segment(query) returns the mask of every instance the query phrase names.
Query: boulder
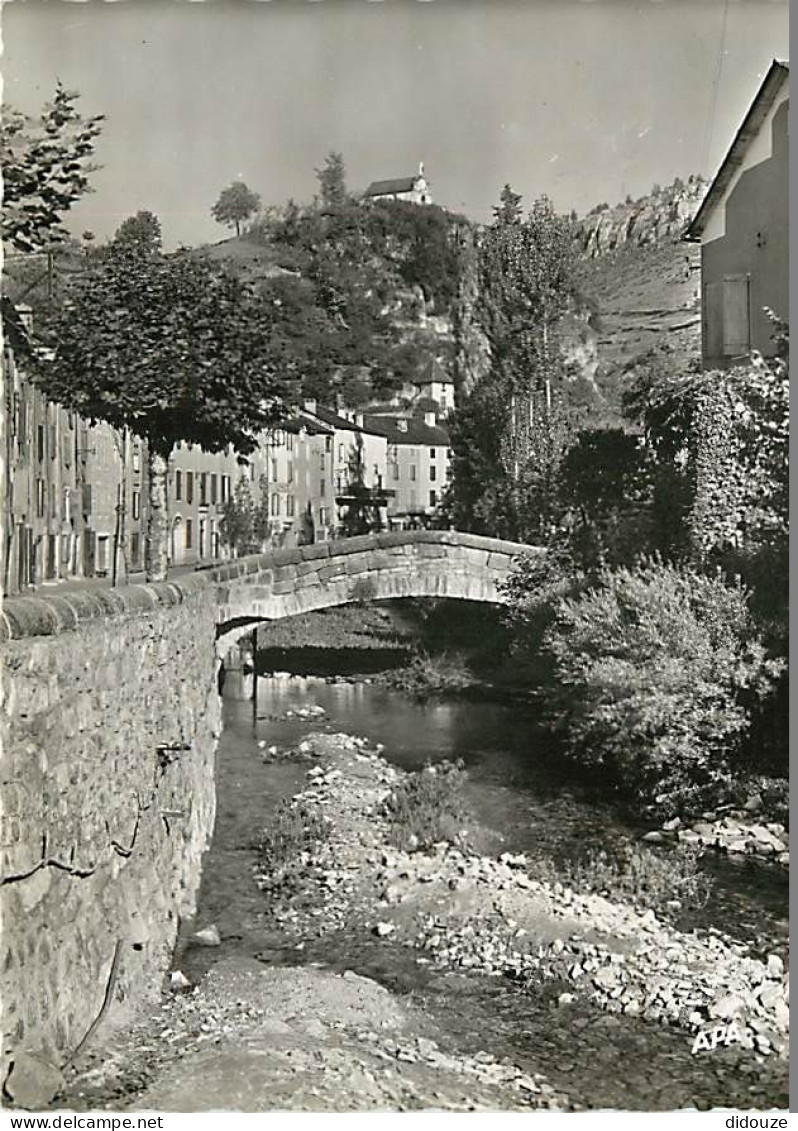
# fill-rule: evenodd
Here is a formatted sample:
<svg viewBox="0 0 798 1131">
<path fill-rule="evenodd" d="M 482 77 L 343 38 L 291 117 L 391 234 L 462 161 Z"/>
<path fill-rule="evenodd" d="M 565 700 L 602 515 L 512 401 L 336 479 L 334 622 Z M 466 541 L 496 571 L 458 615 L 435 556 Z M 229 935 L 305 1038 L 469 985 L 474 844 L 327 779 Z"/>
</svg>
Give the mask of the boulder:
<svg viewBox="0 0 798 1131">
<path fill-rule="evenodd" d="M 742 998 L 731 994 L 727 994 L 722 997 L 713 1001 L 710 1005 L 708 1010 L 710 1017 L 722 1020 L 730 1020 L 740 1015 L 746 1009 L 746 1003 Z"/>
<path fill-rule="evenodd" d="M 14 1054 L 13 1063 L 3 1089 L 18 1107 L 28 1110 L 44 1110 L 63 1087 L 64 1081 L 60 1070 L 43 1053 L 21 1051 Z"/>
<path fill-rule="evenodd" d="M 784 964 L 782 958 L 776 954 L 769 954 L 767 960 L 767 976 L 772 979 L 781 979 L 784 972 Z"/>
<path fill-rule="evenodd" d="M 221 945 L 221 939 L 218 929 L 215 925 L 212 925 L 197 932 L 192 936 L 191 941 L 196 945 L 215 947 Z"/>
</svg>

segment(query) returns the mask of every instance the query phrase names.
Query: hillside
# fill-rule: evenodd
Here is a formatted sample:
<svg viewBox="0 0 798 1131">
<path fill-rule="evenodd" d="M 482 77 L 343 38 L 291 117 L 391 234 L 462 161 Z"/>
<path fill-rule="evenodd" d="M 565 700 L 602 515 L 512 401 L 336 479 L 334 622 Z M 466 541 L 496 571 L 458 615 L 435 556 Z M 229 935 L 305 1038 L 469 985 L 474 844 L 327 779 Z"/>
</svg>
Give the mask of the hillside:
<svg viewBox="0 0 798 1131">
<path fill-rule="evenodd" d="M 667 347 L 678 365 L 698 356 L 700 349 L 700 246 L 682 241 L 682 234 L 701 203 L 707 186 L 701 178 L 691 178 L 686 184 L 678 179 L 673 184 L 637 201 L 594 211 L 578 222 L 578 236 L 582 252 L 579 273 L 582 289 L 596 304 L 598 316 L 595 320 L 599 364 L 597 378 L 601 387 L 613 389 L 617 377 L 639 357 L 653 348 Z"/>
</svg>

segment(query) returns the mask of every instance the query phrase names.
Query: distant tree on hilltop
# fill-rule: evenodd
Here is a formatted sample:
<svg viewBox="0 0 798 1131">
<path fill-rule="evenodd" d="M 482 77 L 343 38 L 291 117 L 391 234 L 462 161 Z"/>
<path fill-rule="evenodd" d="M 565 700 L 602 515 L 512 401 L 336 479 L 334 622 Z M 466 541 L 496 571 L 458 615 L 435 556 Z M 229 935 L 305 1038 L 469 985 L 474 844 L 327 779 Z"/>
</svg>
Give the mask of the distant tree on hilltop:
<svg viewBox="0 0 798 1131">
<path fill-rule="evenodd" d="M 240 235 L 241 224 L 255 214 L 260 207 L 261 199 L 259 195 L 253 191 L 241 180 L 233 183 L 222 191 L 219 198 L 212 208 L 211 212 L 215 220 L 221 224 L 235 227 L 236 235 Z"/>
<path fill-rule="evenodd" d="M 326 207 L 338 207 L 344 205 L 347 201 L 348 194 L 346 187 L 344 157 L 338 152 L 330 152 L 322 168 L 315 171 L 320 188 L 321 204 Z"/>
<path fill-rule="evenodd" d="M 160 221 L 152 212 L 145 210 L 140 210 L 133 216 L 126 219 L 119 227 L 113 237 L 116 242 L 134 246 L 149 252 L 157 252 L 161 250 L 162 244 L 162 237 Z"/>
<path fill-rule="evenodd" d="M 493 208 L 494 223 L 500 225 L 508 224 L 517 225 L 521 223 L 523 218 L 521 205 L 522 195 L 514 192 L 507 182 L 501 192 L 499 205 Z"/>
</svg>

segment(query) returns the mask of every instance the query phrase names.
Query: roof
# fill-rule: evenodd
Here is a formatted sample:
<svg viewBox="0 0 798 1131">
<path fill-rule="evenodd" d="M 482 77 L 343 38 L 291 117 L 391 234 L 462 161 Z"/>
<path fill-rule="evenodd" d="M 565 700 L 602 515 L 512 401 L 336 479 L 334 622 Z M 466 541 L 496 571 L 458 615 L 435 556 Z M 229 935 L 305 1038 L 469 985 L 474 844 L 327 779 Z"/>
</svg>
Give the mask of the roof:
<svg viewBox="0 0 798 1131">
<path fill-rule="evenodd" d="M 446 370 L 437 358 L 433 358 L 430 363 L 424 375 L 414 382 L 418 386 L 428 385 L 434 383 L 449 384 L 453 385 L 454 381 L 452 377 Z"/>
<path fill-rule="evenodd" d="M 377 181 L 372 182 L 365 191 L 365 197 L 412 191 L 418 178 L 417 176 Z"/>
<path fill-rule="evenodd" d="M 428 425 L 422 420 L 416 418 L 396 417 L 374 417 L 366 416 L 365 420 L 371 429 L 378 434 L 386 437 L 390 443 L 400 445 L 424 445 L 432 447 L 448 447 L 450 442 L 448 431 L 438 426 Z M 402 431 L 399 426 L 400 422 L 406 426 L 406 431 Z"/>
<path fill-rule="evenodd" d="M 705 229 L 711 215 L 724 196 L 732 180 L 742 163 L 749 146 L 760 130 L 764 121 L 784 83 L 789 77 L 789 62 L 774 59 L 742 122 L 728 151 L 699 209 L 685 233 L 685 240 L 699 240 Z"/>
<path fill-rule="evenodd" d="M 328 425 L 334 429 L 371 434 L 382 435 L 383 433 L 371 427 L 366 421 L 361 425 L 324 406 L 317 405 L 313 413 L 306 409 L 302 413 L 303 417 L 311 419 L 315 418 L 323 424 Z"/>
</svg>

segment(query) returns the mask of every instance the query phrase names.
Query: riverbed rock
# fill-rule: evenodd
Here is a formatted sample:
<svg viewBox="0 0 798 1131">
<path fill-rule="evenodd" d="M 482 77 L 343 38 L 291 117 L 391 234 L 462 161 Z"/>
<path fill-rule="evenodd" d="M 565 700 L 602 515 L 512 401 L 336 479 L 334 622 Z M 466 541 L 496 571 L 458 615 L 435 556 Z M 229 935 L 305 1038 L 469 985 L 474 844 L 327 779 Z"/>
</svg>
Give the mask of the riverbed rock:
<svg viewBox="0 0 798 1131">
<path fill-rule="evenodd" d="M 36 1051 L 15 1051 L 12 1068 L 5 1082 L 4 1089 L 16 1106 L 28 1110 L 44 1110 L 63 1088 L 64 1080 L 61 1071 L 44 1053 Z"/>
<path fill-rule="evenodd" d="M 196 932 L 192 935 L 191 940 L 194 944 L 207 947 L 216 947 L 221 945 L 221 939 L 219 931 L 215 924 L 213 924 Z"/>
</svg>

